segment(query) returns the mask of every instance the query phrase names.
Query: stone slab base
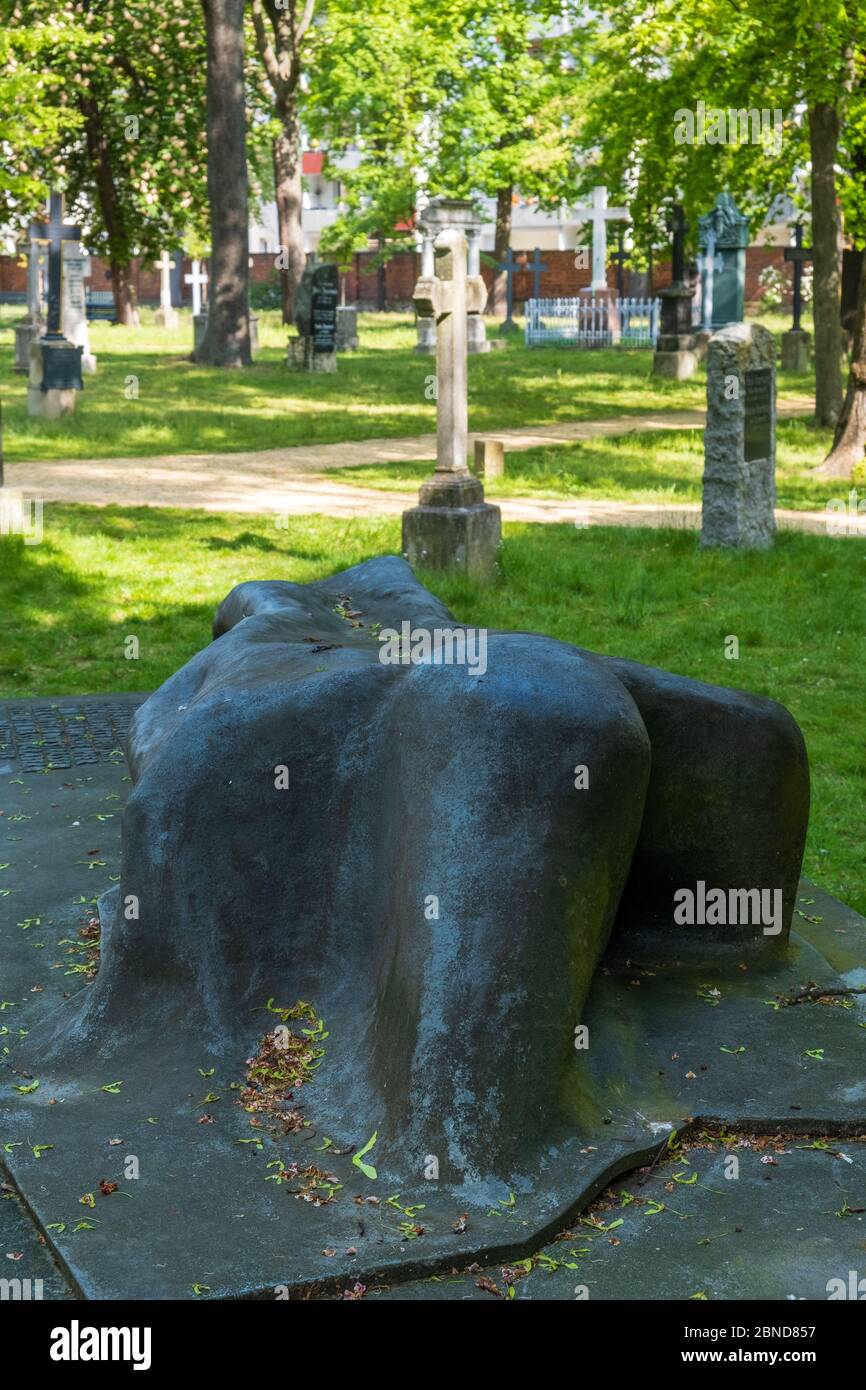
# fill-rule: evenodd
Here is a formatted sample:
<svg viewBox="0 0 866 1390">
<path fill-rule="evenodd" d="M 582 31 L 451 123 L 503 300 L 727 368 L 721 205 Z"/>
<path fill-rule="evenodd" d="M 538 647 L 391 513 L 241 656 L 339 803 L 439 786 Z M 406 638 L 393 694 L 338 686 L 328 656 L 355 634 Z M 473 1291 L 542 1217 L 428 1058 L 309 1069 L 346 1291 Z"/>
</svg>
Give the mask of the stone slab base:
<svg viewBox="0 0 866 1390">
<path fill-rule="evenodd" d="M 699 362 L 698 353 L 693 350 L 656 351 L 653 358 L 653 374 L 663 377 L 676 380 L 685 380 L 693 376 L 697 369 Z"/>
<path fill-rule="evenodd" d="M 403 551 L 411 566 L 423 569 L 440 569 L 459 568 L 479 577 L 490 577 L 495 571 L 501 539 L 501 513 L 498 507 L 483 502 L 468 506 L 420 505 L 403 513 Z"/>
<path fill-rule="evenodd" d="M 805 374 L 809 372 L 811 367 L 811 335 L 803 330 L 789 330 L 781 335 L 781 369 L 792 374 Z"/>
<path fill-rule="evenodd" d="M 75 409 L 77 392 L 73 389 L 51 389 L 44 391 L 38 387 L 29 386 L 28 391 L 28 416 L 55 420 L 73 413 Z"/>
</svg>

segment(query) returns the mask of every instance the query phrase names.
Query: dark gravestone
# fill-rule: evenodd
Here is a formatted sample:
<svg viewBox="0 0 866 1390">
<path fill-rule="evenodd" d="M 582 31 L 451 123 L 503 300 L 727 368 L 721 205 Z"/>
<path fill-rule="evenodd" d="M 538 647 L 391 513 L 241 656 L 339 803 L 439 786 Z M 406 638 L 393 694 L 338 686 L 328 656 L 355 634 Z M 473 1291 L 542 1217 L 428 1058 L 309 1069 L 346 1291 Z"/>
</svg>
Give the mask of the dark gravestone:
<svg viewBox="0 0 866 1390">
<path fill-rule="evenodd" d="M 800 374 L 807 372 L 810 364 L 810 336 L 801 326 L 802 300 L 802 281 L 804 264 L 812 260 L 812 249 L 803 246 L 803 227 L 799 222 L 795 228 L 794 245 L 784 248 L 784 260 L 793 264 L 793 320 L 791 329 L 783 333 L 781 343 L 781 364 L 784 371 Z"/>
<path fill-rule="evenodd" d="M 667 224 L 672 236 L 672 283 L 661 292 L 661 330 L 657 341 L 652 373 L 680 380 L 688 379 L 697 369 L 700 346 L 692 327 L 692 306 L 695 290 L 685 279 L 685 239 L 688 226 L 682 205 L 675 204 Z"/>
<path fill-rule="evenodd" d="M 316 371 L 336 371 L 337 317 L 339 294 L 339 269 L 335 263 L 307 263 L 295 298 L 295 322 L 299 337 L 289 341 L 289 359 L 292 364 Z"/>
<path fill-rule="evenodd" d="M 743 321 L 744 316 L 745 276 L 745 258 L 749 240 L 748 220 L 741 214 L 730 194 L 722 193 L 717 196 L 714 208 L 698 220 L 700 245 L 703 251 L 703 281 L 704 327 L 715 329 Z"/>
</svg>

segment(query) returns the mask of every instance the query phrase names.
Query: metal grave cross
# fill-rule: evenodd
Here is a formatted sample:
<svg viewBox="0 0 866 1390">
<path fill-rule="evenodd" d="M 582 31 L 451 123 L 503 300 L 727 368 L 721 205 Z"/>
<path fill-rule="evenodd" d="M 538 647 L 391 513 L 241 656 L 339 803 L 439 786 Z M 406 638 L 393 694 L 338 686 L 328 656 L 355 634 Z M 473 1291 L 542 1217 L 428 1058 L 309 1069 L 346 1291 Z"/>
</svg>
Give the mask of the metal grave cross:
<svg viewBox="0 0 866 1390">
<path fill-rule="evenodd" d="M 184 276 L 184 281 L 192 286 L 192 308 L 194 316 L 200 316 L 202 309 L 202 288 L 208 284 L 208 276 L 201 268 L 201 262 L 194 258 L 191 263 L 192 271 Z"/>
<path fill-rule="evenodd" d="M 62 249 L 64 241 L 81 241 L 81 227 L 74 225 L 66 224 L 64 220 L 64 202 L 62 194 L 52 192 L 49 199 L 48 222 L 32 222 L 28 232 L 33 241 L 47 243 L 49 250 L 47 330 L 48 336 L 61 337 L 62 280 L 63 276 Z"/>
<path fill-rule="evenodd" d="M 548 265 L 542 262 L 539 248 L 535 247 L 533 254 L 533 258 L 529 263 L 529 269 L 532 271 L 533 279 L 532 297 L 537 300 L 540 296 L 540 277 L 542 273 L 546 273 L 549 268 Z"/>
<path fill-rule="evenodd" d="M 591 292 L 607 290 L 606 265 L 607 254 L 606 245 L 606 223 L 612 220 L 630 220 L 629 210 L 624 207 L 607 207 L 607 188 L 603 185 L 593 187 L 591 204 L 577 206 L 573 210 L 582 221 L 591 221 L 593 247 Z"/>
<path fill-rule="evenodd" d="M 438 236 L 434 244 L 434 274 L 419 278 L 412 296 L 418 313 L 421 317 L 432 317 L 436 325 L 437 404 L 437 475 L 467 475 L 467 313 L 480 314 L 486 304 L 487 292 L 482 276 L 467 275 L 467 244 L 465 234 L 459 229 L 447 229 Z"/>
<path fill-rule="evenodd" d="M 795 226 L 794 237 L 795 245 L 784 248 L 784 260 L 794 264 L 793 292 L 793 330 L 799 331 L 802 307 L 802 276 L 804 263 L 812 260 L 812 248 L 804 248 L 802 244 L 803 238 L 803 225 L 799 223 Z"/>
<path fill-rule="evenodd" d="M 506 288 L 506 318 L 502 327 L 507 330 L 515 330 L 516 326 L 513 320 L 514 291 L 513 280 L 514 274 L 523 268 L 520 262 L 515 259 L 510 245 L 507 254 L 503 262 L 497 265 L 497 271 L 504 271 L 507 277 Z"/>
<path fill-rule="evenodd" d="M 624 266 L 629 254 L 625 250 L 624 243 L 625 235 L 624 230 L 621 226 L 617 232 L 617 251 L 611 254 L 610 260 L 616 265 L 617 291 L 620 299 L 625 298 L 624 283 Z"/>
</svg>

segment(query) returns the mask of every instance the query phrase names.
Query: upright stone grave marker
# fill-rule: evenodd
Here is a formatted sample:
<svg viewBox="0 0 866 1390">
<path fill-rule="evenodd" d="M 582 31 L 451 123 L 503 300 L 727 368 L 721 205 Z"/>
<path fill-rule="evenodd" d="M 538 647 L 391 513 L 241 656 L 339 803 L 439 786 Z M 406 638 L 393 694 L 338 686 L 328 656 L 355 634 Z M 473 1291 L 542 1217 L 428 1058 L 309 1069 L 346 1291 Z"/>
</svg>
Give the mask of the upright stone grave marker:
<svg viewBox="0 0 866 1390">
<path fill-rule="evenodd" d="M 459 567 L 480 575 L 490 574 L 495 566 L 501 533 L 500 509 L 484 502 L 483 484 L 467 468 L 467 314 L 481 314 L 488 294 L 481 276 L 467 276 L 466 237 L 460 229 L 449 229 L 439 235 L 434 247 L 434 276 L 419 279 L 413 295 L 419 314 L 434 319 L 437 335 L 437 458 L 435 474 L 420 490 L 418 506 L 403 513 L 403 549 L 410 564 L 433 568 Z"/>
<path fill-rule="evenodd" d="M 759 325 L 735 324 L 712 336 L 707 357 L 707 422 L 705 430 L 705 460 L 703 482 L 701 545 L 765 550 L 773 544 L 775 532 L 775 338 Z"/>
<path fill-rule="evenodd" d="M 43 277 L 49 260 L 43 245 L 31 236 L 29 242 L 27 272 L 27 311 L 25 317 L 15 328 L 15 354 L 14 371 L 19 372 L 30 372 L 30 348 L 42 334 L 44 326 L 43 299 Z"/>
<path fill-rule="evenodd" d="M 67 341 L 62 331 L 63 273 L 63 247 L 65 242 L 80 241 L 81 232 L 79 227 L 65 223 L 62 194 L 52 193 L 49 200 L 49 217 L 47 223 L 31 223 L 30 234 L 34 240 L 48 244 L 48 307 L 46 332 L 39 340 L 31 345 L 28 393 L 28 414 L 54 419 L 74 411 L 77 391 L 82 390 L 81 367 L 82 348 Z"/>
<path fill-rule="evenodd" d="M 287 360 L 289 365 L 308 371 L 327 373 L 336 372 L 337 313 L 339 294 L 339 269 L 335 263 L 310 263 L 305 268 L 295 301 L 295 320 L 299 335 L 289 339 Z"/>
<path fill-rule="evenodd" d="M 61 324 L 64 335 L 73 345 L 82 348 L 82 370 L 90 374 L 96 373 L 97 361 L 90 349 L 88 323 L 86 313 L 86 296 L 84 280 L 90 275 L 90 258 L 83 253 L 79 244 L 69 241 L 63 246 L 63 283 Z"/>
<path fill-rule="evenodd" d="M 441 231 L 460 228 L 464 233 L 467 241 L 468 271 L 469 276 L 480 276 L 480 255 L 483 220 L 472 200 L 437 196 L 426 205 L 419 220 L 419 227 L 423 234 L 421 277 L 428 278 L 433 275 L 433 243 Z M 467 321 L 467 352 L 472 354 L 485 353 L 491 350 L 481 314 L 470 314 Z M 436 337 L 435 326 L 430 318 L 419 315 L 417 325 L 418 339 L 416 351 L 432 353 L 436 351 Z"/>
<path fill-rule="evenodd" d="M 160 272 L 160 306 L 155 313 L 154 320 L 157 325 L 170 329 L 178 328 L 179 319 L 177 311 L 172 305 L 171 284 L 171 272 L 175 267 L 175 262 L 171 260 L 167 252 L 163 250 L 160 259 L 154 264 Z"/>
</svg>

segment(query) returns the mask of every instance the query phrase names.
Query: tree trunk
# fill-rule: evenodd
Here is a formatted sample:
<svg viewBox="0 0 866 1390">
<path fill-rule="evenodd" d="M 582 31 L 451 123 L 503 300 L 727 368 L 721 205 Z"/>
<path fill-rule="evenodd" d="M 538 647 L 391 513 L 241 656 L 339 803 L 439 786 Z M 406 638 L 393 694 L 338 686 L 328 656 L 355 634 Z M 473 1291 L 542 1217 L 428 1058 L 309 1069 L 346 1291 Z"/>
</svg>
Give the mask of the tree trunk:
<svg viewBox="0 0 866 1390">
<path fill-rule="evenodd" d="M 294 323 L 294 299 L 303 274 L 306 260 L 302 227 L 302 159 L 301 140 L 296 111 L 292 109 L 283 116 L 283 128 L 275 139 L 273 147 L 275 194 L 277 210 L 280 253 L 280 268 L 283 324 Z"/>
<path fill-rule="evenodd" d="M 841 478 L 850 478 L 854 467 L 863 461 L 866 450 L 866 250 L 861 260 L 854 328 L 853 348 L 846 395 L 837 425 L 832 449 L 818 471 L 822 475 Z"/>
<path fill-rule="evenodd" d="M 126 234 L 123 210 L 117 191 L 110 155 L 110 148 L 103 129 L 101 112 L 97 100 L 91 96 L 82 96 L 79 101 L 79 107 L 84 118 L 85 139 L 94 174 L 96 192 L 102 221 L 108 242 L 116 321 L 128 327 L 139 327 L 140 323 L 134 287 L 130 274 L 129 240 Z"/>
<path fill-rule="evenodd" d="M 497 197 L 494 249 L 494 256 L 497 267 L 507 256 L 510 245 L 512 225 L 512 205 L 513 185 L 508 185 L 498 190 Z M 495 269 L 488 312 L 495 316 L 504 318 L 506 313 L 507 285 L 507 274 Z"/>
<path fill-rule="evenodd" d="M 133 327 L 140 326 L 139 312 L 136 303 L 135 287 L 132 280 L 130 263 L 112 256 L 110 260 L 111 280 L 115 306 L 115 316 L 118 323 Z"/>
<path fill-rule="evenodd" d="M 203 341 L 193 355 L 196 361 L 216 366 L 240 367 L 251 363 L 249 317 L 248 182 L 246 155 L 246 123 L 244 69 L 244 0 L 202 0 L 207 38 L 206 130 L 208 153 L 208 190 L 210 209 L 211 241 L 208 322 Z"/>
<path fill-rule="evenodd" d="M 840 123 L 837 107 L 830 103 L 816 103 L 809 111 L 811 166 L 812 245 L 813 251 L 813 310 L 815 341 L 816 416 L 818 424 L 836 425 L 842 404 L 840 300 L 841 231 L 836 198 L 835 166 L 838 147 Z"/>
</svg>

